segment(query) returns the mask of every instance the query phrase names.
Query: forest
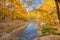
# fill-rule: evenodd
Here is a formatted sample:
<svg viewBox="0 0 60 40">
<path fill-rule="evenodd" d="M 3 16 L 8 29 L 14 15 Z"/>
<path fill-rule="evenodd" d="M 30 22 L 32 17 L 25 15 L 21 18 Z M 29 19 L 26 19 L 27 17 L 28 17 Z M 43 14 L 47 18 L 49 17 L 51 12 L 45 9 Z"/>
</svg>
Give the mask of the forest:
<svg viewBox="0 0 60 40">
<path fill-rule="evenodd" d="M 0 0 L 0 40 L 60 40 L 60 0 Z"/>
</svg>

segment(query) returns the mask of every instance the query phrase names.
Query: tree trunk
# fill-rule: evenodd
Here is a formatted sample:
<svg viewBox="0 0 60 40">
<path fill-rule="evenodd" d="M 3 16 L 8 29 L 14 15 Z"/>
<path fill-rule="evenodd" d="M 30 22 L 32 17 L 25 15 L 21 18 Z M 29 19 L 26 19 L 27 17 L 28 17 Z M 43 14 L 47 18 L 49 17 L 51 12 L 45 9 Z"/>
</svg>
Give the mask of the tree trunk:
<svg viewBox="0 0 60 40">
<path fill-rule="evenodd" d="M 54 0 L 56 5 L 57 13 L 59 21 L 60 23 L 60 18 L 59 7 L 58 2 L 59 4 L 59 0 Z"/>
</svg>

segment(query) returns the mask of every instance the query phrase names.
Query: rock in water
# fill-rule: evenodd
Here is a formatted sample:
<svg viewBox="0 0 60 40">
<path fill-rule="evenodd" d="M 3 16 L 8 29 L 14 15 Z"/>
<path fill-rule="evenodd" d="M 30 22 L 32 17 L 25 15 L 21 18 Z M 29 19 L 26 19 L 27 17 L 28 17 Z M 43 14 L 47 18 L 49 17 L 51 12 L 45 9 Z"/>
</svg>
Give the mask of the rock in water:
<svg viewBox="0 0 60 40">
<path fill-rule="evenodd" d="M 24 33 L 20 33 L 19 40 L 33 40 L 33 39 L 38 37 L 39 33 L 38 32 L 37 27 L 35 23 L 30 23 L 32 24 L 29 24 Z"/>
</svg>

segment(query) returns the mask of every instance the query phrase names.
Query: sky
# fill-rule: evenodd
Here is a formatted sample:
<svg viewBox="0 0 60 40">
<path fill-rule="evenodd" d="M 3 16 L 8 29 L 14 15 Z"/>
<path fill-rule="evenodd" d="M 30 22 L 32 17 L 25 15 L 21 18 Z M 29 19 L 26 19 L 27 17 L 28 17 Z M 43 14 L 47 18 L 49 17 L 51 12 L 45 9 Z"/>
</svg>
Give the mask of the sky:
<svg viewBox="0 0 60 40">
<path fill-rule="evenodd" d="M 25 6 L 26 10 L 31 12 L 34 11 L 35 8 L 40 8 L 42 5 L 43 7 L 43 5 L 45 1 L 46 0 L 20 0 L 24 6 Z M 30 4 L 30 5 L 27 4 L 31 3 Z"/>
</svg>

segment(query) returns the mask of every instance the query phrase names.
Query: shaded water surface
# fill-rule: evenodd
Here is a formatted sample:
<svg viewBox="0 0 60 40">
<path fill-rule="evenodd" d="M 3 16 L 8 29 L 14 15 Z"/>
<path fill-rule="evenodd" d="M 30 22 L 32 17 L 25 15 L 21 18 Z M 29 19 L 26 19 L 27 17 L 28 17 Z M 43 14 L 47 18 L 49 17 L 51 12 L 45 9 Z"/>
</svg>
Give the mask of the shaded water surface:
<svg viewBox="0 0 60 40">
<path fill-rule="evenodd" d="M 32 40 L 37 37 L 38 37 L 39 34 L 37 28 L 36 23 L 30 23 L 25 30 L 25 32 L 24 33 L 20 33 L 19 38 L 19 40 Z"/>
</svg>

